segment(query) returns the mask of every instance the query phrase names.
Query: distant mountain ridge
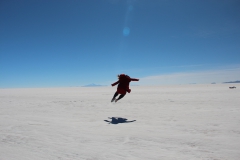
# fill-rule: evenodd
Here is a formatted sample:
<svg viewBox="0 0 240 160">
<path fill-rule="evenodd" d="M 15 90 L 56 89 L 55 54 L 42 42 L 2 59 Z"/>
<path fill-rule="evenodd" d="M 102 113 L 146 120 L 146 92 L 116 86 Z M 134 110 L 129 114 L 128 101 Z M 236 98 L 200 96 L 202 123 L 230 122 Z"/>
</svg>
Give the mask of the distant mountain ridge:
<svg viewBox="0 0 240 160">
<path fill-rule="evenodd" d="M 87 85 L 81 86 L 84 87 L 97 87 L 108 86 L 106 85 L 100 85 L 92 83 Z"/>
<path fill-rule="evenodd" d="M 224 82 L 222 83 L 240 83 L 240 80 L 236 80 L 238 81 L 234 81 Z"/>
</svg>

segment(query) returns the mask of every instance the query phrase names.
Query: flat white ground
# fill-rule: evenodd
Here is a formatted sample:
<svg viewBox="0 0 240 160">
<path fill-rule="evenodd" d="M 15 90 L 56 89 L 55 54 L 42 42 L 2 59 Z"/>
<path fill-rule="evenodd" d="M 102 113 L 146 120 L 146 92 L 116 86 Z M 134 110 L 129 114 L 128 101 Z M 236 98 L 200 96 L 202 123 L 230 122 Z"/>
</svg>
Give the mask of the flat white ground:
<svg viewBox="0 0 240 160">
<path fill-rule="evenodd" d="M 132 92 L 116 103 L 111 103 L 110 101 L 116 89 L 111 87 L 83 88 L 85 87 L 72 88 L 28 89 L 0 89 L 0 160 L 240 160 L 240 86 L 235 84 L 236 89 L 229 89 L 230 84 L 214 84 L 212 85 L 190 85 L 146 87 L 140 86 L 131 86 Z M 116 117 L 127 118 L 127 123 L 112 124 L 108 117 Z"/>
</svg>

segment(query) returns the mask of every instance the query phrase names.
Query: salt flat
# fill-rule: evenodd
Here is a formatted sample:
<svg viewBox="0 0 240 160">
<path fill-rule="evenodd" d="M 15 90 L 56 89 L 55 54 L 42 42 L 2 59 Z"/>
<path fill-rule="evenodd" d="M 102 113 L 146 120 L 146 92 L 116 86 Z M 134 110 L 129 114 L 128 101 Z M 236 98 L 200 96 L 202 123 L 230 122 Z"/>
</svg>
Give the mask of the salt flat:
<svg viewBox="0 0 240 160">
<path fill-rule="evenodd" d="M 111 103 L 110 101 L 116 89 L 111 87 L 83 88 L 85 87 L 71 88 L 12 89 L 0 89 L 0 160 L 118 160 L 240 160 L 240 85 L 235 85 L 237 89 L 229 89 L 230 84 L 211 84 L 207 85 L 150 86 L 131 86 L 132 93 L 126 95 L 123 99 L 116 103 Z M 111 124 L 111 117 L 117 117 L 126 118 L 128 123 L 119 123 Z"/>
</svg>

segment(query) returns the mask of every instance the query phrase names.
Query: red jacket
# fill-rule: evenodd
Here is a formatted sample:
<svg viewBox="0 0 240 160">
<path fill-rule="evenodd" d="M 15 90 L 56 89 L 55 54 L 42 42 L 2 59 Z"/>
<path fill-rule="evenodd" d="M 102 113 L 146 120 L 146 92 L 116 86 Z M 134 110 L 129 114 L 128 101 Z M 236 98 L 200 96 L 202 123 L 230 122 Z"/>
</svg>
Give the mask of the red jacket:
<svg viewBox="0 0 240 160">
<path fill-rule="evenodd" d="M 127 75 L 122 74 L 119 76 L 119 80 L 111 85 L 114 86 L 118 84 L 119 84 L 118 87 L 118 89 L 122 89 L 128 92 L 129 94 L 131 91 L 129 88 L 129 83 L 132 81 L 139 81 L 139 79 L 133 78 L 131 78 Z"/>
</svg>

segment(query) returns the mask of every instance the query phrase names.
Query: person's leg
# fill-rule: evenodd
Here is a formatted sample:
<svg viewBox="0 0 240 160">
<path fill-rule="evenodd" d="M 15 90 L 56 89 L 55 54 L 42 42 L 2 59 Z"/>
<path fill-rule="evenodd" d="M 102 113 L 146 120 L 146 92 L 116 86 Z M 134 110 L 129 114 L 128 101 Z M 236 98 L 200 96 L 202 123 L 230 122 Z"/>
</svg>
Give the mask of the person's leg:
<svg viewBox="0 0 240 160">
<path fill-rule="evenodd" d="M 125 94 L 121 94 L 115 101 L 116 102 L 121 99 L 125 96 Z"/>
<path fill-rule="evenodd" d="M 112 103 L 118 95 L 118 93 L 116 91 L 111 101 Z"/>
<path fill-rule="evenodd" d="M 119 100 L 125 96 L 125 94 L 121 94 L 118 99 Z"/>
</svg>

